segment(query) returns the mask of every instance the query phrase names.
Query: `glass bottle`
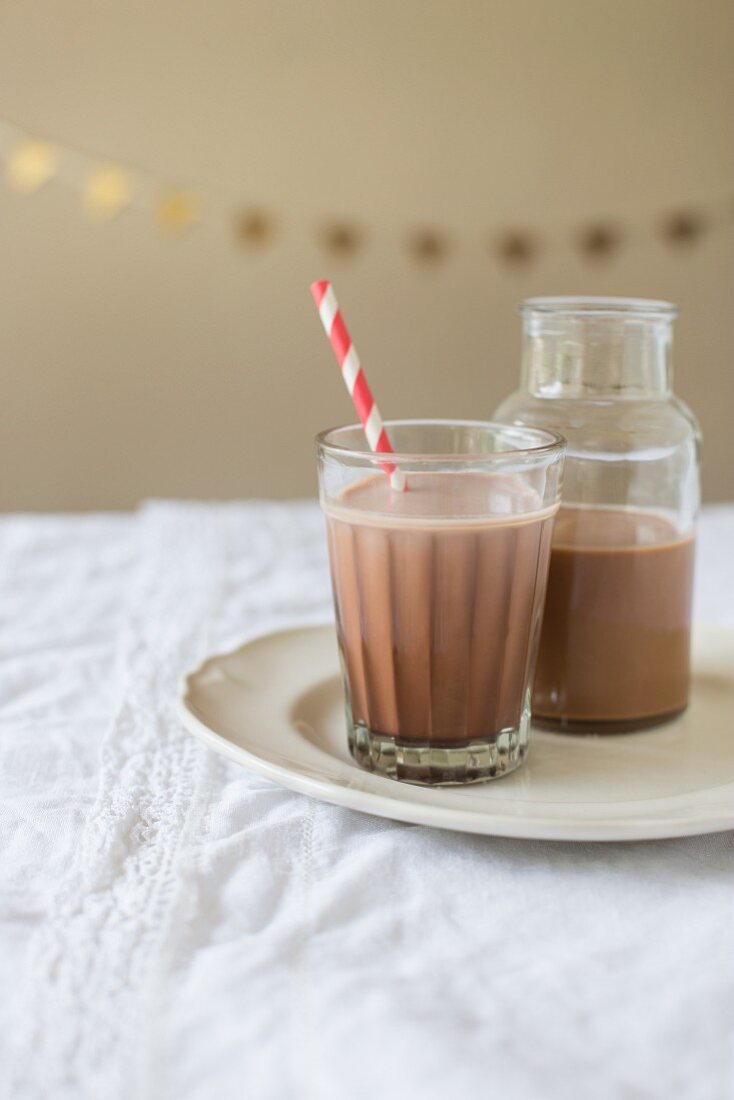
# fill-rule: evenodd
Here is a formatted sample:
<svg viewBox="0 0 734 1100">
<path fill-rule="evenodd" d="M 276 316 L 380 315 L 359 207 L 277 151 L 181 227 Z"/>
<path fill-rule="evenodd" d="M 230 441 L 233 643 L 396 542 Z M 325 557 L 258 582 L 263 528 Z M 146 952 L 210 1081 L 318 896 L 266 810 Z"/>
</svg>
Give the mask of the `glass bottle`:
<svg viewBox="0 0 734 1100">
<path fill-rule="evenodd" d="M 510 424 L 547 428 L 563 434 L 568 441 L 561 509 L 555 523 L 550 571 L 533 698 L 533 718 L 538 724 L 559 730 L 602 733 L 645 728 L 667 720 L 687 707 L 689 686 L 690 636 L 695 521 L 699 504 L 699 428 L 690 410 L 672 394 L 671 382 L 672 325 L 678 310 L 668 302 L 639 299 L 595 298 L 535 298 L 522 303 L 523 345 L 520 389 L 501 404 L 494 418 Z"/>
</svg>

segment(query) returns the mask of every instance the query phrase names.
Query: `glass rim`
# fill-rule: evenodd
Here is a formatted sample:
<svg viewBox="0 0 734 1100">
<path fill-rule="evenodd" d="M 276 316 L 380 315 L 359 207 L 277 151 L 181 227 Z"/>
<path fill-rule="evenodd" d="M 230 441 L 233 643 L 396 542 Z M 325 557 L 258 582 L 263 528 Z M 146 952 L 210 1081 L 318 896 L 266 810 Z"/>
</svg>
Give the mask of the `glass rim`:
<svg viewBox="0 0 734 1100">
<path fill-rule="evenodd" d="M 544 440 L 536 446 L 510 448 L 499 451 L 474 452 L 401 452 L 379 453 L 372 451 L 366 443 L 364 449 L 348 447 L 330 441 L 329 437 L 341 432 L 365 431 L 360 423 L 341 425 L 321 431 L 314 439 L 319 454 L 327 454 L 344 459 L 370 460 L 371 464 L 388 462 L 397 465 L 405 463 L 434 462 L 464 464 L 471 462 L 514 459 L 525 457 L 542 457 L 546 455 L 561 454 L 566 450 L 567 442 L 564 436 L 548 429 L 505 424 L 495 421 L 470 420 L 441 418 L 404 418 L 384 421 L 384 428 L 407 426 L 477 428 L 528 435 Z"/>
<path fill-rule="evenodd" d="M 534 314 L 553 315 L 579 314 L 596 317 L 606 316 L 629 317 L 658 317 L 662 319 L 674 319 L 679 314 L 679 309 L 674 303 L 664 300 L 630 297 L 598 296 L 556 296 L 554 297 L 534 297 L 523 300 L 518 307 L 519 314 L 526 316 Z"/>
</svg>

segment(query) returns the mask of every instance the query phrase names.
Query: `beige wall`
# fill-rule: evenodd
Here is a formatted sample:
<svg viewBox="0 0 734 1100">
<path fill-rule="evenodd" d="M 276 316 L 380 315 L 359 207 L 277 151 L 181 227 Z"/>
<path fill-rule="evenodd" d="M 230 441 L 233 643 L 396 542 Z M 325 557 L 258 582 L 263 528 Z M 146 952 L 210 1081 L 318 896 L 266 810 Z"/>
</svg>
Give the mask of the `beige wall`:
<svg viewBox="0 0 734 1100">
<path fill-rule="evenodd" d="M 282 215 L 282 230 L 274 246 L 255 256 L 244 253 L 214 214 L 186 241 L 158 240 L 145 214 L 132 211 L 104 228 L 82 218 L 75 194 L 56 182 L 35 197 L 21 198 L 0 188 L 0 372 L 0 507 L 78 509 L 129 506 L 143 496 L 309 495 L 314 489 L 311 437 L 319 428 L 351 418 L 349 405 L 313 312 L 307 288 L 311 278 L 332 276 L 386 414 L 486 415 L 515 384 L 520 337 L 513 304 L 531 293 L 612 293 L 668 297 L 683 306 L 676 348 L 677 390 L 697 409 L 705 431 L 707 498 L 734 498 L 734 64 L 734 6 L 727 0 L 452 0 L 300 0 L 156 0 L 36 2 L 0 8 L 0 114 L 48 135 L 211 189 L 220 212 L 241 199 L 266 204 Z M 692 249 L 673 250 L 645 229 L 665 207 L 722 199 L 731 217 Z M 567 240 L 568 229 L 599 214 L 639 227 L 616 258 L 594 263 L 579 256 Z M 548 240 L 547 252 L 523 271 L 508 271 L 486 248 L 486 234 L 505 225 L 533 228 Z M 313 226 L 330 214 L 354 218 L 370 231 L 362 253 L 338 262 L 320 252 Z M 441 264 L 421 269 L 401 246 L 406 226 L 425 223 L 447 226 L 455 248 Z"/>
</svg>

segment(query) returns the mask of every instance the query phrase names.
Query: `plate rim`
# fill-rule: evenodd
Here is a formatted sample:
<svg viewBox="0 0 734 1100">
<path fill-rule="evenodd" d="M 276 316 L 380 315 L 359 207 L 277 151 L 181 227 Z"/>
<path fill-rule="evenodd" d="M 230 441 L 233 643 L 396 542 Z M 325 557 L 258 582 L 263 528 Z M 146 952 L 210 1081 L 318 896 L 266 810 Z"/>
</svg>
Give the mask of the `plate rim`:
<svg viewBox="0 0 734 1100">
<path fill-rule="evenodd" d="M 310 775 L 267 759 L 234 742 L 211 726 L 196 711 L 191 700 L 193 682 L 209 665 L 235 656 L 266 641 L 326 629 L 334 630 L 333 620 L 324 619 L 299 623 L 253 635 L 235 647 L 207 655 L 178 680 L 175 710 L 185 729 L 209 748 L 241 765 L 250 771 L 293 791 L 345 808 L 404 823 L 472 834 L 518 839 L 600 843 L 637 842 L 707 834 L 734 829 L 734 781 L 706 791 L 717 796 L 709 807 L 701 804 L 695 807 L 695 817 L 679 806 L 676 813 L 651 820 L 632 814 L 623 820 L 601 818 L 594 820 L 573 818 L 573 803 L 564 804 L 569 810 L 565 820 L 535 815 L 531 818 L 512 815 L 499 808 L 470 810 L 412 801 L 406 793 L 412 786 L 384 778 L 396 790 L 388 795 Z M 697 621 L 693 629 L 720 633 L 734 640 L 734 630 L 719 624 Z M 681 794 L 654 800 L 658 806 L 667 800 L 680 802 Z M 647 799 L 612 805 L 643 806 Z M 728 806 L 722 805 L 722 797 L 728 794 Z"/>
</svg>

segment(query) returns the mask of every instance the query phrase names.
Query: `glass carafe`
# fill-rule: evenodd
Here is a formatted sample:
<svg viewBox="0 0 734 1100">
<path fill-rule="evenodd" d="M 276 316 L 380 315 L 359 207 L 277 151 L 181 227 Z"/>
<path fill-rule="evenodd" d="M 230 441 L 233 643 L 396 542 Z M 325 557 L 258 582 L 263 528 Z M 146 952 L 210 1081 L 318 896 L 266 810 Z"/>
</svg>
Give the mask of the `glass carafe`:
<svg viewBox="0 0 734 1100">
<path fill-rule="evenodd" d="M 522 303 L 523 337 L 521 387 L 498 408 L 494 418 L 511 424 L 547 428 L 563 434 L 568 441 L 561 509 L 556 520 L 543 627 L 533 697 L 533 720 L 546 727 L 570 731 L 603 733 L 644 728 L 666 721 L 686 708 L 688 699 L 695 520 L 699 504 L 699 428 L 690 410 L 673 395 L 671 384 L 671 346 L 676 307 L 661 301 L 607 298 L 535 298 Z"/>
</svg>

